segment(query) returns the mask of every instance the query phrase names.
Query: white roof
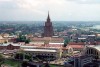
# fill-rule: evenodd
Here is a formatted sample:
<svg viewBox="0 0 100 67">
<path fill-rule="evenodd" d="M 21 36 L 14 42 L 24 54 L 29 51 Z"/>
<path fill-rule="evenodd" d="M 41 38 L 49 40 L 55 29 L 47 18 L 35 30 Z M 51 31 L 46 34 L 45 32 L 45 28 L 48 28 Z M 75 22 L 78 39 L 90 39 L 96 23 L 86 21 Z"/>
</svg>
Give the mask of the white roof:
<svg viewBox="0 0 100 67">
<path fill-rule="evenodd" d="M 87 35 L 90 36 L 97 36 L 95 35 Z"/>
<path fill-rule="evenodd" d="M 65 43 L 48 43 L 50 44 L 54 44 L 63 45 Z"/>
<path fill-rule="evenodd" d="M 34 48 L 38 46 L 36 46 L 21 46 L 21 48 Z"/>
<path fill-rule="evenodd" d="M 80 39 L 87 39 L 85 38 L 77 38 Z"/>
<path fill-rule="evenodd" d="M 5 39 L 1 36 L 0 34 L 0 39 Z"/>
<path fill-rule="evenodd" d="M 20 44 L 12 44 L 10 45 L 16 46 L 20 46 Z"/>
<path fill-rule="evenodd" d="M 88 46 L 98 50 L 99 52 L 100 50 L 100 45 L 96 45 L 92 46 Z"/>
<path fill-rule="evenodd" d="M 14 46 L 21 46 L 19 44 L 15 44 L 9 43 L 2 43 L 4 44 L 0 44 L 0 46 L 8 46 L 10 44 Z"/>
<path fill-rule="evenodd" d="M 58 36 L 51 36 L 54 37 L 60 37 Z"/>
<path fill-rule="evenodd" d="M 35 52 L 33 51 L 38 52 L 58 52 L 56 50 L 44 49 L 24 49 L 24 51 L 30 51 Z"/>
<path fill-rule="evenodd" d="M 97 36 L 93 34 L 91 35 L 80 35 L 85 37 L 90 36 Z"/>
<path fill-rule="evenodd" d="M 100 51 L 100 45 L 98 45 L 96 46 L 93 47 Z"/>
<path fill-rule="evenodd" d="M 30 42 L 30 44 L 44 44 L 44 42 Z"/>
</svg>

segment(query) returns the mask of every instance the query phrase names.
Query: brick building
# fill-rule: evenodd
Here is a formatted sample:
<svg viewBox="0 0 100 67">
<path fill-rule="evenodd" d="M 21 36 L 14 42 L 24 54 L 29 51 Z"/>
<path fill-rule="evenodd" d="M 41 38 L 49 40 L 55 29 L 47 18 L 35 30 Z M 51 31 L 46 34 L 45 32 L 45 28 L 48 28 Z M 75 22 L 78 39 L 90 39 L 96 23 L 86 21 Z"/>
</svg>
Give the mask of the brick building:
<svg viewBox="0 0 100 67">
<path fill-rule="evenodd" d="M 20 49 L 20 45 L 16 44 L 0 44 L 0 50 L 5 50 L 3 49 L 9 50 Z"/>
<path fill-rule="evenodd" d="M 52 37 L 54 33 L 53 30 L 52 21 L 51 23 L 50 17 L 48 12 L 48 14 L 47 21 L 45 22 L 44 31 L 44 37 Z"/>
</svg>

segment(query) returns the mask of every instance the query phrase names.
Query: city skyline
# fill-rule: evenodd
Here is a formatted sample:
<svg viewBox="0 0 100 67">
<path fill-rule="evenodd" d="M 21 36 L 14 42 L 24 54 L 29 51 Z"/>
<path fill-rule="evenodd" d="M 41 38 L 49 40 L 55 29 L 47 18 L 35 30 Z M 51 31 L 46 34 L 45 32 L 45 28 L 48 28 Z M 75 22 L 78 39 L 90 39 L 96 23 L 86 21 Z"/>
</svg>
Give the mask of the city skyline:
<svg viewBox="0 0 100 67">
<path fill-rule="evenodd" d="M 99 14 L 100 10 L 99 8 L 100 6 L 100 1 L 98 0 L 93 1 L 95 0 L 46 0 L 48 1 L 42 0 L 0 0 L 0 21 L 45 21 L 46 17 L 47 17 L 47 13 L 49 10 L 52 21 L 100 21 L 100 12 Z"/>
</svg>

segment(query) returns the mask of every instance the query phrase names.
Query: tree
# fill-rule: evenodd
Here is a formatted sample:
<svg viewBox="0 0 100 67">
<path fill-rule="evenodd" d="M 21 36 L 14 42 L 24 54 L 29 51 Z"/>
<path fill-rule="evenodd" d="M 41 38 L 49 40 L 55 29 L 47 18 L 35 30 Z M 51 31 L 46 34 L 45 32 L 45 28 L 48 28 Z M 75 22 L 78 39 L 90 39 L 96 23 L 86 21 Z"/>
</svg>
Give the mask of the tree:
<svg viewBox="0 0 100 67">
<path fill-rule="evenodd" d="M 66 47 L 68 45 L 64 43 L 63 47 Z"/>
<path fill-rule="evenodd" d="M 20 36 L 17 38 L 17 42 L 25 42 L 26 38 L 26 37 L 22 35 L 18 35 Z"/>
<path fill-rule="evenodd" d="M 4 57 L 0 54 L 0 62 L 3 61 Z"/>
<path fill-rule="evenodd" d="M 4 58 L 0 53 L 0 67 L 3 62 L 4 64 Z"/>
<path fill-rule="evenodd" d="M 23 55 L 25 54 L 21 53 L 18 53 L 15 55 L 15 59 L 18 59 L 23 60 Z"/>
<path fill-rule="evenodd" d="M 69 39 L 67 37 L 64 41 L 64 43 L 63 47 L 66 47 L 69 42 Z"/>
<path fill-rule="evenodd" d="M 3 42 L 6 43 L 7 43 L 7 41 Z"/>
<path fill-rule="evenodd" d="M 27 61 L 23 61 L 22 65 L 20 66 L 25 67 L 27 67 L 27 63 L 28 65 Z"/>
<path fill-rule="evenodd" d="M 32 56 L 30 55 L 25 54 L 25 59 L 26 59 L 30 61 L 32 61 Z"/>
<path fill-rule="evenodd" d="M 19 35 L 18 39 L 17 37 L 17 42 L 22 42 L 29 43 L 30 41 L 30 39 L 27 39 L 26 36 L 22 35 Z"/>
<path fill-rule="evenodd" d="M 30 41 L 30 39 L 26 39 L 25 42 L 27 45 Z"/>
<path fill-rule="evenodd" d="M 49 63 L 46 63 L 44 67 L 50 67 Z"/>
</svg>

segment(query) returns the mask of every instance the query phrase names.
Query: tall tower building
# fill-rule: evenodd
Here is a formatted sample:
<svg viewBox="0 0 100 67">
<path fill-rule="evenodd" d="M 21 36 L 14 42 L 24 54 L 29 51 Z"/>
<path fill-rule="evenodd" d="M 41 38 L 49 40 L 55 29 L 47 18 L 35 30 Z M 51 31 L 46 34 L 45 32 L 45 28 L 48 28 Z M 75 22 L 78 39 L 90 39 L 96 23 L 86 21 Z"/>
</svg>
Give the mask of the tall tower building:
<svg viewBox="0 0 100 67">
<path fill-rule="evenodd" d="M 47 21 L 45 22 L 44 31 L 44 37 L 52 37 L 54 33 L 53 30 L 53 28 L 52 23 L 50 19 L 49 12 L 48 13 Z"/>
</svg>

